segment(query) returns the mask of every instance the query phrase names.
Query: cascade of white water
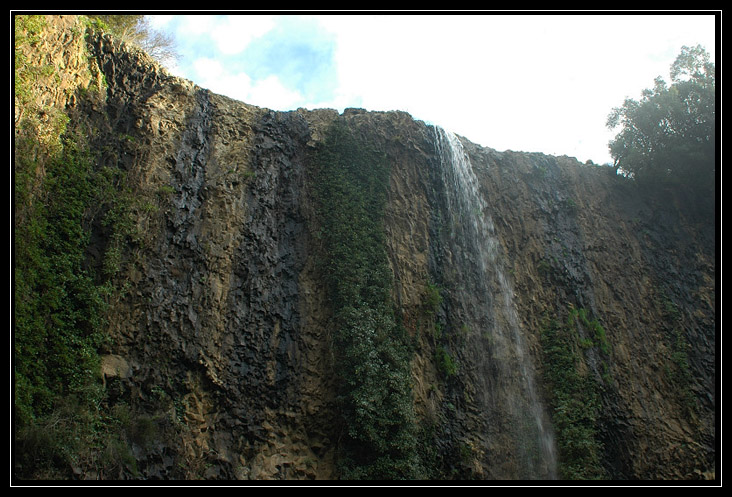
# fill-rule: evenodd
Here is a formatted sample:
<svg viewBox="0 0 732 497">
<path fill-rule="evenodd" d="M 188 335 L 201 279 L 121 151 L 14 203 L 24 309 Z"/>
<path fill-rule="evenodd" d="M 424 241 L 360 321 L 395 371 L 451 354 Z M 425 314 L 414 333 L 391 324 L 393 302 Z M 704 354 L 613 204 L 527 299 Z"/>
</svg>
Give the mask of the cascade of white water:
<svg viewBox="0 0 732 497">
<path fill-rule="evenodd" d="M 514 301 L 514 294 L 510 280 L 506 277 L 499 251 L 499 243 L 491 216 L 470 160 L 457 136 L 436 126 L 436 142 L 442 163 L 442 180 L 445 185 L 446 209 L 451 219 L 450 252 L 462 254 L 458 263 L 468 264 L 473 275 L 469 280 L 476 282 L 463 290 L 472 294 L 469 300 L 482 308 L 470 310 L 478 324 L 486 329 L 476 331 L 490 336 L 490 351 L 486 351 L 484 361 L 492 363 L 485 369 L 492 371 L 495 378 L 485 383 L 486 387 L 502 391 L 497 393 L 488 392 L 484 396 L 493 400 L 486 402 L 486 409 L 500 409 L 499 418 L 511 417 L 501 421 L 513 429 L 512 441 L 516 446 L 514 450 L 522 466 L 518 472 L 521 478 L 554 478 L 556 461 L 553 437 L 545 419 L 535 388 L 531 358 L 527 352 Z"/>
</svg>

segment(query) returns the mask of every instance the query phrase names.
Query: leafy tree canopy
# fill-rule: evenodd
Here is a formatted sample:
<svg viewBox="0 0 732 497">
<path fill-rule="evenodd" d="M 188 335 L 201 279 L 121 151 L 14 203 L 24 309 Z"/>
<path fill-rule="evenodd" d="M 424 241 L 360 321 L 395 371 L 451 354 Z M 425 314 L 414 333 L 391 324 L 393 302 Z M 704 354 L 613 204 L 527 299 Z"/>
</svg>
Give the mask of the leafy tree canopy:
<svg viewBox="0 0 732 497">
<path fill-rule="evenodd" d="M 682 185 L 695 193 L 712 197 L 714 188 L 715 148 L 715 64 L 709 60 L 709 55 L 702 46 L 690 47 L 684 46 L 670 69 L 671 85 L 667 85 L 661 77 L 657 77 L 653 88 L 644 90 L 640 100 L 626 99 L 622 106 L 614 109 L 608 117 L 607 125 L 611 130 L 620 127 L 620 131 L 608 145 L 618 171 L 647 185 Z"/>
</svg>

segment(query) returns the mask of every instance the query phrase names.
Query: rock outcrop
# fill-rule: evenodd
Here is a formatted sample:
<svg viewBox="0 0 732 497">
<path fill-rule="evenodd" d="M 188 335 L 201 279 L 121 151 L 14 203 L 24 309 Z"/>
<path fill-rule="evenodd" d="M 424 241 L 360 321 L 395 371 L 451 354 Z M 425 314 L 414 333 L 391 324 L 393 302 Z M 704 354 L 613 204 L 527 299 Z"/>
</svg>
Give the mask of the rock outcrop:
<svg viewBox="0 0 732 497">
<path fill-rule="evenodd" d="M 79 92 L 44 103 L 66 109 L 70 129 L 85 129 L 98 165 L 125 172 L 124 188 L 134 199 L 132 235 L 116 240 L 102 223 L 90 222 L 89 266 L 100 271 L 109 250 L 119 248 L 119 265 L 112 278 L 122 290 L 107 311 L 109 341 L 101 352 L 107 403 L 126 404 L 136 418 L 150 420 L 155 428 L 145 440 L 130 440 L 136 470 L 123 469 L 118 477 L 156 479 L 338 479 L 340 440 L 343 436 L 331 335 L 332 308 L 319 261 L 324 256 L 314 187 L 314 156 L 333 122 L 341 123 L 383 154 L 391 170 L 383 222 L 396 314 L 414 343 L 411 363 L 413 402 L 423 448 L 424 478 L 514 479 L 563 477 L 554 418 L 556 411 L 541 337 L 551 319 L 563 323 L 575 317 L 577 370 L 599 384 L 595 438 L 604 479 L 714 479 L 716 451 L 716 234 L 713 220 L 700 218 L 677 198 L 663 199 L 637 191 L 629 181 L 600 166 L 581 164 L 572 158 L 493 150 L 453 136 L 473 173 L 480 202 L 472 212 L 457 212 L 451 198 L 460 192 L 446 173 L 445 137 L 449 135 L 402 112 L 304 110 L 274 112 L 221 96 L 169 74 L 143 53 L 90 29 L 85 44 L 75 16 L 49 17 L 48 39 L 74 41 L 78 46 L 54 63 L 63 79 L 104 82 L 102 94 Z M 492 254 L 481 269 L 476 259 L 485 246 L 468 247 L 468 225 L 477 219 L 490 236 Z M 604 328 L 602 344 L 578 316 L 577 309 Z M 518 396 L 532 397 L 533 407 L 507 405 Z M 76 68 L 82 52 L 90 66 Z M 501 338 L 496 330 L 505 328 L 515 335 Z M 38 51 L 51 53 L 51 47 L 40 43 Z M 527 426 L 518 425 L 519 409 Z"/>
</svg>

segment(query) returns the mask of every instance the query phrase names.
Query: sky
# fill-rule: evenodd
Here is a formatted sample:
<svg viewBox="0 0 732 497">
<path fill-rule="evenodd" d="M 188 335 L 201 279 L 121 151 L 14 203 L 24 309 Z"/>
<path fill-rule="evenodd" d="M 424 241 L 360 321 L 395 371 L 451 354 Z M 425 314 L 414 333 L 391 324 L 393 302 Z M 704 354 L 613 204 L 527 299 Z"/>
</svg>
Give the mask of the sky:
<svg viewBox="0 0 732 497">
<path fill-rule="evenodd" d="M 639 99 L 643 89 L 652 88 L 656 76 L 669 81 L 668 70 L 683 46 L 703 45 L 714 61 L 716 36 L 714 13 L 588 14 L 422 13 L 375 15 L 368 14 L 282 15 L 231 12 L 214 15 L 150 15 L 151 25 L 174 36 L 179 59 L 168 69 L 208 90 L 260 107 L 276 110 L 359 107 L 374 111 L 402 110 L 429 124 L 438 125 L 477 144 L 494 149 L 565 155 L 602 164 L 612 162 L 607 145 L 617 132 L 606 128 L 607 115 L 627 98 Z"/>
</svg>

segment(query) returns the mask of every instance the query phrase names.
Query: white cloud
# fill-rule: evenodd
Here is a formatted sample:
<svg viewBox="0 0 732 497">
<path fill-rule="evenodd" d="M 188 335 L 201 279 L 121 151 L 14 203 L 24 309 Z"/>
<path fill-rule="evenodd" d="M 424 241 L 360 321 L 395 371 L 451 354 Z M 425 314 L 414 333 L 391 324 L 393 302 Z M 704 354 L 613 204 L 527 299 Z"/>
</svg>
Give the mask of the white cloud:
<svg viewBox="0 0 732 497">
<path fill-rule="evenodd" d="M 305 102 L 298 92 L 288 88 L 272 73 L 263 80 L 253 80 L 232 62 L 256 38 L 276 28 L 279 18 L 259 15 L 216 18 L 205 16 L 183 16 L 178 33 L 192 45 L 206 38 L 213 41 L 204 60 L 196 56 L 190 79 L 211 90 L 256 105 L 284 111 L 296 107 L 362 107 L 372 110 L 405 110 L 418 119 L 443 126 L 479 144 L 501 150 L 508 149 L 574 156 L 581 160 L 610 161 L 606 146 L 613 134 L 604 127 L 607 115 L 627 97 L 637 98 L 658 74 L 664 77 L 682 45 L 703 44 L 713 56 L 715 37 L 713 16 L 683 15 L 567 15 L 493 15 L 319 16 L 316 21 L 335 38 L 334 60 L 338 85 L 331 100 L 324 102 Z M 279 34 L 289 33 L 299 20 L 292 18 L 288 29 L 279 28 Z M 228 63 L 215 62 L 228 55 Z"/>
<path fill-rule="evenodd" d="M 236 54 L 245 50 L 247 46 L 252 40 L 265 34 L 275 26 L 272 16 L 257 15 L 259 16 L 230 16 L 222 20 L 216 22 L 214 29 L 209 33 L 217 44 L 218 50 L 223 54 Z"/>
<path fill-rule="evenodd" d="M 196 73 L 197 81 L 201 82 L 203 81 L 214 82 L 224 75 L 224 68 L 221 62 L 215 59 L 202 57 L 197 59 L 193 62 L 193 67 Z"/>
<path fill-rule="evenodd" d="M 152 27 L 156 29 L 167 29 L 169 25 L 173 20 L 174 16 L 172 15 L 150 15 L 146 17 L 148 18 L 150 22 Z"/>
<path fill-rule="evenodd" d="M 337 63 L 343 95 L 360 95 L 362 106 L 372 110 L 405 109 L 415 117 L 441 125 L 483 145 L 495 148 L 573 155 L 581 160 L 610 161 L 606 145 L 613 134 L 605 128 L 606 117 L 613 107 L 621 105 L 625 97 L 638 97 L 643 89 L 652 86 L 654 77 L 665 74 L 683 44 L 702 44 L 713 50 L 714 34 L 712 17 L 690 16 L 505 15 L 445 16 L 376 16 L 327 18 L 322 23 L 338 35 Z"/>
<path fill-rule="evenodd" d="M 228 73 L 222 63 L 216 59 L 206 58 L 199 58 L 194 61 L 192 65 L 195 71 L 195 75 L 193 79 L 199 86 L 206 88 L 216 93 L 228 96 L 235 99 L 241 100 L 246 102 L 250 94 L 252 83 L 251 79 L 246 73 Z"/>
<path fill-rule="evenodd" d="M 177 29 L 184 36 L 196 36 L 213 33 L 217 22 L 215 16 L 203 15 L 184 15 L 178 17 L 181 21 Z"/>
<path fill-rule="evenodd" d="M 290 110 L 301 105 L 303 96 L 298 92 L 290 90 L 285 87 L 276 76 L 272 75 L 264 79 L 255 83 L 252 87 L 249 93 L 250 103 L 261 106 L 265 106 L 273 110 Z"/>
<path fill-rule="evenodd" d="M 198 85 L 219 94 L 224 95 L 254 105 L 282 111 L 290 110 L 300 105 L 302 101 L 302 95 L 298 92 L 287 89 L 276 76 L 272 75 L 261 80 L 253 81 L 251 77 L 243 72 L 229 73 L 223 64 L 218 60 L 209 58 L 199 58 L 192 63 L 197 75 L 195 80 Z"/>
</svg>

